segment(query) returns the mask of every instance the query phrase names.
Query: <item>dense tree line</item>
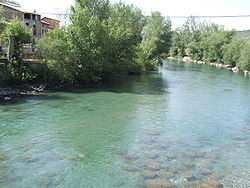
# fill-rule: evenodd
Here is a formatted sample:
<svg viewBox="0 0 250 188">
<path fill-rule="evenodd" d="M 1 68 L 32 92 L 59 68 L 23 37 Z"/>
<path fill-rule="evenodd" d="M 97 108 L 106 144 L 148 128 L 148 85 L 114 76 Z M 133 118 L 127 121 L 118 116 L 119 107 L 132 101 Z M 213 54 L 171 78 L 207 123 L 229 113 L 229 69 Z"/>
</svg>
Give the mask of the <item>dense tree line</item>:
<svg viewBox="0 0 250 188">
<path fill-rule="evenodd" d="M 186 22 L 184 25 L 174 31 L 172 39 L 172 45 L 170 51 L 170 56 L 177 56 L 181 57 L 188 56 L 196 60 L 201 60 L 209 62 L 214 62 L 226 64 L 230 65 L 232 67 L 236 66 L 243 70 L 250 70 L 250 54 L 249 56 L 250 48 L 250 42 L 243 38 L 237 35 L 236 30 L 227 30 L 222 26 L 212 23 L 200 22 L 191 17 Z"/>
<path fill-rule="evenodd" d="M 161 16 L 160 12 L 152 12 L 150 16 L 144 16 L 139 8 L 132 5 L 127 5 L 121 2 L 112 4 L 107 0 L 76 0 L 74 6 L 71 7 L 69 21 L 71 22 L 66 26 L 51 31 L 36 42 L 36 57 L 47 65 L 46 71 L 44 72 L 43 81 L 66 84 L 78 84 L 89 82 L 93 82 L 119 75 L 131 74 L 138 74 L 144 71 L 155 70 L 164 57 L 168 56 L 181 57 L 188 56 L 193 59 L 227 64 L 233 67 L 236 66 L 243 70 L 250 70 L 250 42 L 236 34 L 235 30 L 227 30 L 222 26 L 212 23 L 200 22 L 191 17 L 187 20 L 185 24 L 175 30 L 171 30 L 171 21 Z M 8 49 L 9 40 L 9 36 L 14 37 L 14 55 L 9 63 L 5 67 L 0 75 L 3 82 L 21 83 L 29 81 L 34 78 L 29 69 L 22 64 L 22 45 L 31 41 L 32 34 L 22 21 L 15 19 L 8 24 L 0 10 L 0 27 L 1 39 L 5 41 L 5 49 Z"/>
<path fill-rule="evenodd" d="M 171 22 L 163 18 L 159 12 L 153 12 L 151 17 L 144 17 L 141 10 L 131 5 L 126 5 L 120 2 L 111 5 L 108 0 L 76 0 L 75 5 L 71 7 L 70 23 L 68 26 L 51 32 L 45 37 L 38 41 L 37 45 L 39 58 L 49 63 L 49 68 L 53 76 L 58 80 L 64 83 L 73 83 L 90 82 L 108 78 L 115 75 L 133 73 L 137 74 L 144 70 L 154 70 L 160 60 L 161 53 L 169 51 L 171 39 Z"/>
</svg>

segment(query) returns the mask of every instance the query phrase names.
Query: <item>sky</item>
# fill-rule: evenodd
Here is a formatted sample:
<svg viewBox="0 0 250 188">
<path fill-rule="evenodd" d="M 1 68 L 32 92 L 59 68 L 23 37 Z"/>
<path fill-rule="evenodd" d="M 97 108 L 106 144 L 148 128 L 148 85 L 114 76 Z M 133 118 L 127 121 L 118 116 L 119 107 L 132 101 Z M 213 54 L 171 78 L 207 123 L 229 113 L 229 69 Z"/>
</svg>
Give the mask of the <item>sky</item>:
<svg viewBox="0 0 250 188">
<path fill-rule="evenodd" d="M 124 0 L 122 1 L 128 4 L 133 4 L 138 7 L 143 11 L 145 15 L 149 15 L 153 11 L 160 11 L 163 16 L 207 16 L 205 15 L 211 16 L 246 15 L 250 15 L 250 0 Z M 65 11 L 69 10 L 69 7 L 74 4 L 74 0 L 15 0 L 20 3 L 23 8 L 30 10 L 35 10 L 39 13 L 65 13 Z M 246 30 L 250 28 L 250 17 L 246 18 L 226 18 L 206 19 L 206 20 L 217 23 L 223 25 L 228 29 Z M 175 28 L 181 26 L 185 21 L 185 19 L 172 19 L 173 27 Z M 41 14 L 45 16 L 48 16 L 62 20 L 62 23 L 64 23 L 64 16 L 57 16 Z M 115 2 L 117 0 L 111 0 L 111 2 Z"/>
</svg>

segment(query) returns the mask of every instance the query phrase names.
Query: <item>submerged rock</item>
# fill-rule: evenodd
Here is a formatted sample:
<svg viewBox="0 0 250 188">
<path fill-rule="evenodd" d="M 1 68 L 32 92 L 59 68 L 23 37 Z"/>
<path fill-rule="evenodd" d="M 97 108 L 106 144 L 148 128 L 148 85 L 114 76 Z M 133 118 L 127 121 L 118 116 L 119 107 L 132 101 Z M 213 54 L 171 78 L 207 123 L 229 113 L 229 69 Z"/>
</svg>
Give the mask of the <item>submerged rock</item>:
<svg viewBox="0 0 250 188">
<path fill-rule="evenodd" d="M 156 142 L 156 138 L 154 137 L 149 137 L 142 139 L 141 142 L 144 143 L 155 143 Z"/>
<path fill-rule="evenodd" d="M 175 174 L 170 172 L 166 172 L 162 174 L 159 176 L 165 179 L 171 179 L 175 177 Z"/>
<path fill-rule="evenodd" d="M 6 159 L 6 157 L 4 155 L 0 154 L 0 161 L 2 161 Z"/>
<path fill-rule="evenodd" d="M 150 161 L 152 162 L 149 162 L 146 166 L 147 168 L 151 170 L 158 171 L 162 168 L 161 164 L 156 162 Z"/>
<path fill-rule="evenodd" d="M 223 184 L 222 185 L 219 181 L 215 180 L 207 180 L 201 184 L 201 188 L 223 188 L 224 187 Z"/>
<path fill-rule="evenodd" d="M 141 175 L 143 178 L 148 179 L 154 179 L 159 176 L 158 173 L 148 170 L 144 170 Z"/>
<path fill-rule="evenodd" d="M 219 159 L 220 157 L 220 155 L 219 154 L 210 152 L 209 154 L 208 152 L 205 156 L 206 158 L 213 159 Z"/>
<path fill-rule="evenodd" d="M 116 153 L 120 155 L 125 155 L 127 152 L 127 150 L 122 149 L 118 149 L 117 148 Z"/>
<path fill-rule="evenodd" d="M 188 168 L 193 168 L 196 164 L 195 163 L 190 161 L 187 161 L 183 163 L 184 166 Z"/>
<path fill-rule="evenodd" d="M 136 167 L 131 165 L 127 165 L 129 166 L 125 166 L 124 169 L 125 170 L 129 172 L 136 172 L 140 170 Z"/>
<path fill-rule="evenodd" d="M 197 180 L 196 176 L 193 175 L 189 173 L 185 173 L 181 175 L 181 177 L 188 181 L 193 181 Z"/>
<path fill-rule="evenodd" d="M 247 139 L 247 137 L 245 136 L 237 136 L 233 138 L 235 140 L 242 141 Z"/>
<path fill-rule="evenodd" d="M 168 160 L 172 160 L 177 158 L 177 155 L 173 153 L 168 153 L 165 155 Z"/>
<path fill-rule="evenodd" d="M 208 167 L 205 167 L 201 169 L 201 174 L 205 176 L 211 175 L 213 173 L 212 169 Z"/>
<path fill-rule="evenodd" d="M 126 159 L 131 160 L 138 160 L 140 157 L 136 154 L 127 154 L 126 157 Z"/>
<path fill-rule="evenodd" d="M 160 135 L 160 133 L 154 130 L 150 130 L 149 132 L 148 130 L 148 134 L 152 136 L 156 136 Z"/>
<path fill-rule="evenodd" d="M 151 153 L 147 153 L 146 156 L 145 154 L 146 158 L 151 159 L 155 159 L 159 157 L 159 155 L 158 154 L 154 152 L 149 152 Z"/>
<path fill-rule="evenodd" d="M 216 173 L 211 174 L 210 179 L 219 180 L 223 179 L 225 177 L 226 173 L 220 173 L 216 172 Z"/>
<path fill-rule="evenodd" d="M 154 149 L 164 150 L 165 149 L 169 147 L 169 145 L 168 144 L 158 143 L 156 144 L 155 144 L 151 147 Z"/>
<path fill-rule="evenodd" d="M 199 152 L 187 151 L 183 153 L 185 154 L 184 155 L 189 158 L 197 158 L 204 157 L 205 156 L 205 152 Z"/>
<path fill-rule="evenodd" d="M 200 188 L 200 186 L 202 182 L 199 180 L 194 180 L 196 181 L 191 181 L 186 184 L 188 185 L 184 187 L 186 188 Z"/>
<path fill-rule="evenodd" d="M 160 180 L 150 180 L 152 181 L 148 181 L 146 185 L 147 188 L 176 188 L 175 184 L 172 183 L 168 181 Z"/>
</svg>

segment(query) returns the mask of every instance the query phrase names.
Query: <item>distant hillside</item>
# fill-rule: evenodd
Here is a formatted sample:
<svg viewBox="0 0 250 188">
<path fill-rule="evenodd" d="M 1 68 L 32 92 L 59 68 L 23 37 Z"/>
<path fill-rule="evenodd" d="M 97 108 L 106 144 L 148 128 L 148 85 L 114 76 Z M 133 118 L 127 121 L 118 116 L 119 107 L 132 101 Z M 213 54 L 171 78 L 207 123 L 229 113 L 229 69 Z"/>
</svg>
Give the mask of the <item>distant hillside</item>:
<svg viewBox="0 0 250 188">
<path fill-rule="evenodd" d="M 250 30 L 244 30 L 242 31 L 237 31 L 237 34 L 242 37 L 247 39 L 250 40 Z"/>
</svg>

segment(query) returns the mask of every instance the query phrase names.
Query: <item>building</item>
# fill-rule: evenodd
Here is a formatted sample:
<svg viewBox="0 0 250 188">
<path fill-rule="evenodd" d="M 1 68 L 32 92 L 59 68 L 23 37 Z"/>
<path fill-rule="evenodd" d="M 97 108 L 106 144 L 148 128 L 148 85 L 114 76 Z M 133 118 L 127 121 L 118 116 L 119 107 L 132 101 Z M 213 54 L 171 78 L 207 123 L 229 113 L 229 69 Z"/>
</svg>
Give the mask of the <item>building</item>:
<svg viewBox="0 0 250 188">
<path fill-rule="evenodd" d="M 46 17 L 45 17 L 41 19 L 43 20 L 41 21 L 43 21 L 50 24 L 50 29 L 55 29 L 60 27 L 60 21 L 58 20 Z"/>
<path fill-rule="evenodd" d="M 19 7 L 15 6 L 11 4 L 5 3 L 0 2 L 0 5 L 3 9 L 4 17 L 8 20 L 10 20 L 16 17 L 23 21 L 26 25 L 28 27 L 32 29 L 33 33 L 33 39 L 39 38 L 43 35 L 47 33 L 48 31 L 52 29 L 59 28 L 60 26 L 60 21 L 58 20 L 46 17 L 45 16 L 42 20 L 40 14 L 36 13 L 36 11 L 29 11 Z"/>
<path fill-rule="evenodd" d="M 14 18 L 18 18 L 23 21 L 26 25 L 27 26 L 32 29 L 33 33 L 33 39 L 38 38 L 42 36 L 41 30 L 42 32 L 41 25 L 41 15 L 35 12 L 29 11 L 19 7 L 6 3 L 4 3 L 0 2 L 0 6 L 3 8 L 3 12 L 4 16 L 7 20 L 10 20 Z"/>
</svg>

